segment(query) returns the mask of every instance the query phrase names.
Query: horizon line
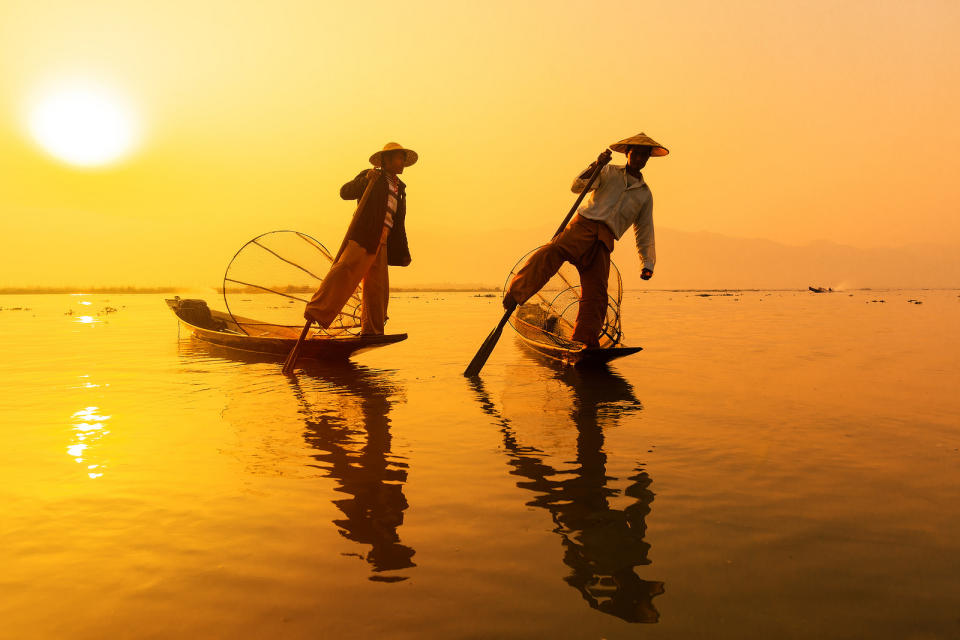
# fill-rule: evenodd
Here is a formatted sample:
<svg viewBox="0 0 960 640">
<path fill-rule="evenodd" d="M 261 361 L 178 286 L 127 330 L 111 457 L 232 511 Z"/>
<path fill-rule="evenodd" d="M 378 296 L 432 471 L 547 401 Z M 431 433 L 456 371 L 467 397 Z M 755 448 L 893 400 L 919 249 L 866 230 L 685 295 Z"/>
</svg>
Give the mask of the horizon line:
<svg viewBox="0 0 960 640">
<path fill-rule="evenodd" d="M 142 287 L 120 286 L 102 286 L 100 287 L 0 287 L 0 295 L 56 295 L 115 294 L 146 295 L 192 293 L 214 293 L 219 296 L 223 292 L 216 287 Z M 801 292 L 808 291 L 810 287 L 769 287 L 689 288 L 645 288 L 624 288 L 623 291 L 636 292 L 763 292 L 771 291 L 778 292 Z M 391 293 L 448 292 L 453 293 L 497 293 L 501 291 L 501 287 L 460 287 L 448 286 L 422 286 L 389 288 Z M 913 290 L 922 291 L 959 291 L 960 286 L 946 287 L 894 287 L 875 286 L 837 289 L 821 293 L 835 293 L 861 291 Z"/>
</svg>

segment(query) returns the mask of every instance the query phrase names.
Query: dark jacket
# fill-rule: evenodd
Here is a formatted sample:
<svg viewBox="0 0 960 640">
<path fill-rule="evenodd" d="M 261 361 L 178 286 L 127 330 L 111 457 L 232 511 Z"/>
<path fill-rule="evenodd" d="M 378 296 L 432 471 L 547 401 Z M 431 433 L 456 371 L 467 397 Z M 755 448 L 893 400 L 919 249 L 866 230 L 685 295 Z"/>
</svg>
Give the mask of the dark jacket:
<svg viewBox="0 0 960 640">
<path fill-rule="evenodd" d="M 346 235 L 346 240 L 353 240 L 363 247 L 369 253 L 375 253 L 378 248 L 386 214 L 388 187 L 386 178 L 382 173 L 372 186 L 372 191 L 362 211 L 358 212 L 351 223 Z M 411 261 L 405 229 L 406 202 L 405 193 L 405 183 L 399 181 L 397 204 L 397 209 L 393 217 L 393 226 L 388 236 L 387 247 L 388 264 L 394 266 L 407 266 Z M 340 192 L 341 197 L 346 200 L 360 200 L 367 184 L 367 170 L 363 170 L 356 178 L 342 186 Z"/>
</svg>

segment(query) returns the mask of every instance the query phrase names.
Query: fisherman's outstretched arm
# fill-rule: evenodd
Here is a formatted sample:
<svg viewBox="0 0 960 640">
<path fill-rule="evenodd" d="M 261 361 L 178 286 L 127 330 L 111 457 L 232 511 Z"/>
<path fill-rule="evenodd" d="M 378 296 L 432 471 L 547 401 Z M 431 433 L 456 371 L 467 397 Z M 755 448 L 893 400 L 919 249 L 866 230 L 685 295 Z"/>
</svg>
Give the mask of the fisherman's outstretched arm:
<svg viewBox="0 0 960 640">
<path fill-rule="evenodd" d="M 364 170 L 358 174 L 356 178 L 343 185 L 340 190 L 340 195 L 343 200 L 357 200 L 361 198 L 366 186 L 368 170 Z"/>
<path fill-rule="evenodd" d="M 647 280 L 654 271 L 656 259 L 654 226 L 652 213 L 653 209 L 652 198 L 648 198 L 641 209 L 633 225 L 638 253 L 642 264 L 642 275 L 646 275 Z"/>
</svg>

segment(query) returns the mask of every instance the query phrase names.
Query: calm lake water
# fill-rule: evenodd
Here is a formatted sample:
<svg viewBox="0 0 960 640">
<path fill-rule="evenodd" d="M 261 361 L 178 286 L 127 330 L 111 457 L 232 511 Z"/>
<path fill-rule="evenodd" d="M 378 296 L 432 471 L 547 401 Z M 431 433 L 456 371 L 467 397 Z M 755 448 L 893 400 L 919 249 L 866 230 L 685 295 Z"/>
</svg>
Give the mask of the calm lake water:
<svg viewBox="0 0 960 640">
<path fill-rule="evenodd" d="M 0 374 L 0 636 L 15 638 L 267 638 L 960 638 L 960 291 L 742 292 L 719 294 L 626 291 L 623 312 L 626 341 L 646 349 L 597 373 L 552 367 L 530 355 L 508 327 L 477 384 L 460 373 L 500 315 L 498 299 L 466 293 L 401 293 L 392 299 L 390 330 L 410 333 L 404 343 L 359 355 L 349 367 L 307 367 L 293 379 L 279 375 L 279 363 L 240 359 L 186 338 L 159 295 L 0 295 L 4 361 Z M 215 294 L 199 295 L 222 309 Z"/>
</svg>

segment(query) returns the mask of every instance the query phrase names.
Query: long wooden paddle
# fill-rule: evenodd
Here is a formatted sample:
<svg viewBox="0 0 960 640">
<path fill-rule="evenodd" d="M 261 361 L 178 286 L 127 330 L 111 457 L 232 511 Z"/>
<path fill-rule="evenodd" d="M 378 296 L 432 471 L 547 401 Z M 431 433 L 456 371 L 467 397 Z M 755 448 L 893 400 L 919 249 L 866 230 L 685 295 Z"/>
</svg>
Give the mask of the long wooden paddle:
<svg viewBox="0 0 960 640">
<path fill-rule="evenodd" d="M 350 230 L 354 225 L 360 213 L 363 209 L 372 191 L 372 186 L 379 177 L 378 173 L 370 173 L 367 184 L 361 197 L 352 219 L 339 250 L 331 265 L 336 264 L 343 252 L 347 244 Z M 285 375 L 292 375 L 303 341 L 305 340 L 311 326 L 314 321 L 308 318 L 297 341 L 289 353 L 282 368 L 282 373 Z"/>
<path fill-rule="evenodd" d="M 464 376 L 470 377 L 478 375 L 498 342 L 505 325 L 514 311 L 515 307 L 506 309 L 497 325 L 484 341 L 464 372 Z M 609 162 L 609 158 L 604 159 L 602 153 L 587 184 L 581 192 L 567 215 L 551 239 L 560 234 L 572 218 L 585 196 L 589 191 L 604 165 Z"/>
</svg>

